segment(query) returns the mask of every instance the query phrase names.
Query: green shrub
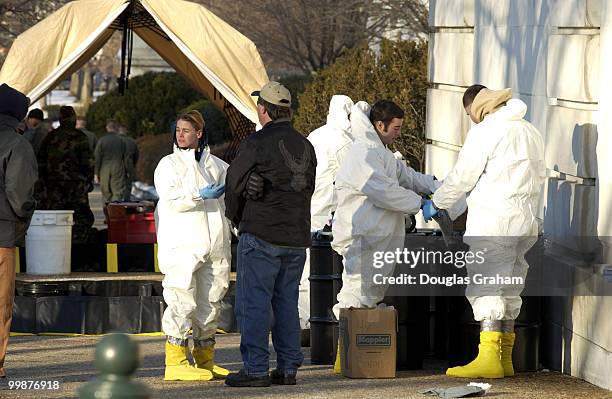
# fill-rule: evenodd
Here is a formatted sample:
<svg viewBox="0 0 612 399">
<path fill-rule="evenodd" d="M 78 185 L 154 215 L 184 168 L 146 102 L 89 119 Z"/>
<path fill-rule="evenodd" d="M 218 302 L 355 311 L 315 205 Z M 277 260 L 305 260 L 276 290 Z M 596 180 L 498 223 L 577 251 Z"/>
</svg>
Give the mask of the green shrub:
<svg viewBox="0 0 612 399">
<path fill-rule="evenodd" d="M 355 102 L 363 100 L 371 104 L 380 99 L 389 99 L 396 103 L 406 111 L 401 135 L 394 144 L 392 150 L 398 150 L 407 157 L 412 167 L 421 171 L 424 160 L 424 135 L 427 82 L 427 43 L 423 41 L 394 41 L 384 40 L 381 44 L 379 55 L 365 45 L 348 50 L 333 64 L 318 73 L 300 97 L 300 105 L 294 120 L 294 127 L 302 133 L 307 134 L 325 123 L 330 99 L 334 94 L 343 94 L 352 98 Z"/>
<path fill-rule="evenodd" d="M 312 81 L 312 75 L 299 75 L 295 74 L 285 76 L 279 79 L 279 83 L 283 84 L 290 92 L 292 97 L 292 102 L 291 107 L 295 112 L 299 107 L 299 97 L 303 94 L 307 84 Z"/>
<path fill-rule="evenodd" d="M 154 172 L 160 160 L 166 155 L 172 153 L 173 149 L 170 133 L 161 133 L 163 134 L 151 135 L 145 135 L 136 139 L 140 154 L 136 169 L 137 179 L 148 184 L 153 185 L 154 181 Z"/>
<path fill-rule="evenodd" d="M 194 89 L 182 78 L 174 72 L 149 72 L 129 80 L 129 85 L 124 96 L 119 95 L 118 90 L 114 89 L 100 97 L 88 108 L 87 119 L 89 128 L 99 134 L 105 131 L 106 120 L 111 118 L 126 126 L 130 135 L 137 137 L 147 134 L 168 133 L 171 124 L 175 119 L 180 110 L 202 98 L 201 94 Z"/>
</svg>

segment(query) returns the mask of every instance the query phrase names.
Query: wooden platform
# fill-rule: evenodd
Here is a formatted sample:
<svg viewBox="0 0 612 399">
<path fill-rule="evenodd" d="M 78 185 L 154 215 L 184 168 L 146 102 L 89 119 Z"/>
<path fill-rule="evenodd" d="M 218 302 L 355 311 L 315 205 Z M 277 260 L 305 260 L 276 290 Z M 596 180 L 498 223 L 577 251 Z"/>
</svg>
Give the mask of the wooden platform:
<svg viewBox="0 0 612 399">
<path fill-rule="evenodd" d="M 90 273 L 85 272 L 81 273 L 74 273 L 58 275 L 36 275 L 24 273 L 17 273 L 15 281 L 27 283 L 50 282 L 90 281 L 162 281 L 164 274 L 151 272 L 152 273 L 142 272 L 134 273 L 130 272 L 112 273 Z M 230 272 L 230 281 L 236 281 L 236 272 Z"/>
<path fill-rule="evenodd" d="M 124 281 L 128 280 L 135 281 L 163 281 L 163 273 L 132 273 L 128 272 L 116 273 L 84 273 L 75 273 L 56 275 L 36 275 L 24 273 L 18 273 L 16 276 L 16 281 L 27 282 L 54 282 L 59 281 L 63 282 L 74 281 Z"/>
</svg>

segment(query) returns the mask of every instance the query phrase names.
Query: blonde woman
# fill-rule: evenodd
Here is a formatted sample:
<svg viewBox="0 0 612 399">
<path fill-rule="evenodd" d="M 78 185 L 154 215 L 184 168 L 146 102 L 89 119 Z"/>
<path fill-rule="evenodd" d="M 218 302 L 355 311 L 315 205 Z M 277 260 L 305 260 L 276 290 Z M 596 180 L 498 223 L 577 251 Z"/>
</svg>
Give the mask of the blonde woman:
<svg viewBox="0 0 612 399">
<path fill-rule="evenodd" d="M 159 163 L 155 171 L 155 186 L 159 196 L 156 215 L 159 266 L 164 276 L 164 297 L 167 307 L 163 315 L 162 328 L 167 337 L 165 348 L 165 380 L 210 380 L 214 377 L 223 378 L 230 372 L 214 364 L 214 345 L 221 300 L 228 289 L 231 251 L 229 224 L 224 215 L 223 193 L 227 164 L 209 152 L 204 135 L 204 119 L 198 111 L 191 111 L 177 117 L 173 153 L 164 157 Z M 188 359 L 189 350 L 188 341 L 191 329 L 194 345 L 192 354 L 195 365 L 191 365 Z"/>
</svg>

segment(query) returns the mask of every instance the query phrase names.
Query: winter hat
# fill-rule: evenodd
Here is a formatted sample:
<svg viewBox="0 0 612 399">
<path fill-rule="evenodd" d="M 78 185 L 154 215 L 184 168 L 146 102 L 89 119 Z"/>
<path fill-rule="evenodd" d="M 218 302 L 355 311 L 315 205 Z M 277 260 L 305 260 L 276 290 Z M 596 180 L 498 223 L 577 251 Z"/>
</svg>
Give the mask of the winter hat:
<svg viewBox="0 0 612 399">
<path fill-rule="evenodd" d="M 0 85 L 0 114 L 10 115 L 20 121 L 24 119 L 27 113 L 30 102 L 29 98 L 19 91 L 4 83 L 5 84 Z"/>
</svg>

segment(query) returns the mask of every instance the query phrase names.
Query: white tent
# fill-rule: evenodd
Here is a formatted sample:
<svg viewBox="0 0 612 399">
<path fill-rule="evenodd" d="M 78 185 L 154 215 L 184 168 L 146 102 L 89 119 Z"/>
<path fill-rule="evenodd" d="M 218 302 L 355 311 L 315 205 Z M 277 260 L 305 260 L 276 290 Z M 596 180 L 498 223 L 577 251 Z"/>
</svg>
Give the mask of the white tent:
<svg viewBox="0 0 612 399">
<path fill-rule="evenodd" d="M 252 126 L 244 117 L 257 124 L 256 101 L 249 94 L 269 81 L 264 66 L 255 45 L 246 37 L 201 5 L 181 0 L 80 0 L 69 3 L 18 37 L 14 42 L 0 72 L 0 83 L 6 83 L 27 94 L 33 102 L 46 94 L 83 65 L 96 54 L 116 30 L 123 30 L 127 36 L 132 32 L 138 35 L 182 76 L 227 114 L 234 131 L 244 130 L 244 124 Z M 234 108 L 239 112 L 232 115 L 227 108 Z"/>
</svg>

